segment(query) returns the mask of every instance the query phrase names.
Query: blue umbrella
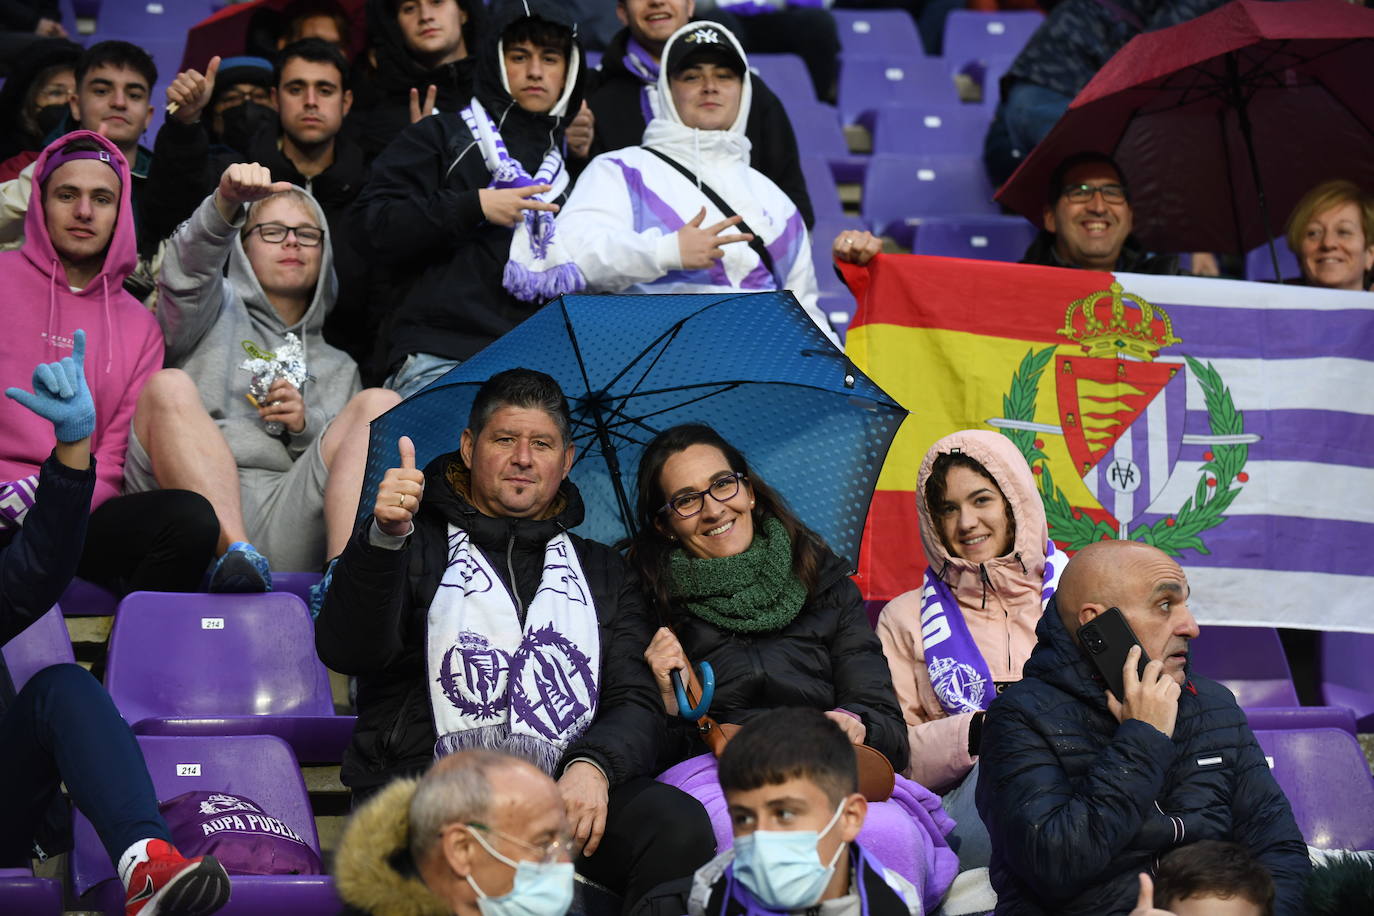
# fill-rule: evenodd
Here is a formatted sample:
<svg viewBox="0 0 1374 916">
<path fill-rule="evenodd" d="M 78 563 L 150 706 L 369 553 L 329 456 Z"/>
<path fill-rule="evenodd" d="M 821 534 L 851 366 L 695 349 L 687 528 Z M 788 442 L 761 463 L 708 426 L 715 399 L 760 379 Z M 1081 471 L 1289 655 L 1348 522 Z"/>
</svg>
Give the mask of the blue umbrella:
<svg viewBox="0 0 1374 916">
<path fill-rule="evenodd" d="M 633 533 L 632 495 L 640 454 L 657 432 L 682 423 L 708 423 L 743 451 L 754 468 L 839 555 L 855 561 L 872 492 L 891 441 L 908 412 L 853 366 L 813 323 L 789 292 L 690 295 L 567 295 L 552 301 L 512 331 L 373 422 L 360 513 L 370 512 L 379 481 L 397 461 L 397 439 L 405 434 L 414 440 L 418 466 L 457 448 L 476 390 L 494 373 L 518 366 L 547 372 L 561 384 L 570 404 L 577 451 L 571 477 L 581 491 L 587 514 L 577 533 L 608 544 Z"/>
</svg>

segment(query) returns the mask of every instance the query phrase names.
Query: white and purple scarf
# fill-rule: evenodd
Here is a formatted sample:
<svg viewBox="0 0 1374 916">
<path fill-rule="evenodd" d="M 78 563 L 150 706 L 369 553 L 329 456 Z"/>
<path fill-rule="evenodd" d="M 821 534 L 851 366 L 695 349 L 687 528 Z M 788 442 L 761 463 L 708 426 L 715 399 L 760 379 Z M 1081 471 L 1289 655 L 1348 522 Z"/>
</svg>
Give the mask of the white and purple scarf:
<svg viewBox="0 0 1374 916">
<path fill-rule="evenodd" d="M 658 102 L 657 87 L 660 71 L 660 62 L 651 55 L 638 41 L 632 37 L 627 40 L 626 53 L 622 60 L 628 71 L 637 77 L 643 84 L 640 91 L 640 107 L 646 125 L 658 116 Z"/>
<path fill-rule="evenodd" d="M 36 501 L 36 491 L 38 484 L 37 474 L 16 480 L 0 482 L 0 531 L 22 527 L 25 517 Z"/>
<path fill-rule="evenodd" d="M 502 283 L 506 290 L 521 301 L 542 303 L 564 293 L 578 292 L 585 287 L 585 280 L 556 236 L 555 213 L 527 209 L 515 229 Z M 552 190 L 535 196 L 536 201 L 554 201 L 569 187 L 570 179 L 558 146 L 552 147 L 533 176 L 509 153 L 496 124 L 477 99 L 473 98 L 460 114 L 474 137 L 492 178 L 488 187 L 494 189 L 521 188 L 533 185 L 550 185 Z"/>
<path fill-rule="evenodd" d="M 932 686 L 945 711 L 951 715 L 986 710 L 995 693 L 990 669 L 969 630 L 959 603 L 947 584 L 929 566 L 925 573 L 921 618 L 924 653 Z M 1046 545 L 1041 602 L 1043 606 L 1054 593 L 1065 562 L 1059 556 L 1052 541 Z"/>
<path fill-rule="evenodd" d="M 465 531 L 450 525 L 448 532 L 448 564 L 428 612 L 426 652 L 431 705 L 437 735 L 436 756 L 479 747 L 497 749 L 527 759 L 552 774 L 565 749 L 586 730 L 596 711 L 599 693 L 600 634 L 592 595 L 569 535 L 561 533 L 547 543 L 540 585 L 528 607 L 522 629 L 513 597 Z"/>
</svg>

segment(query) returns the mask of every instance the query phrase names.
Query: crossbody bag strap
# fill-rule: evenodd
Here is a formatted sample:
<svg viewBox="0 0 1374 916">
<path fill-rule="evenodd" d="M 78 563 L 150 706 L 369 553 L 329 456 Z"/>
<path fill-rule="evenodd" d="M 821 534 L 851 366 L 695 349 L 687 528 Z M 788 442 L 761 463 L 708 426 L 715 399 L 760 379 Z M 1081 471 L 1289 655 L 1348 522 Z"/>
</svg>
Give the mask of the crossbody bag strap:
<svg viewBox="0 0 1374 916">
<path fill-rule="evenodd" d="M 722 197 L 688 168 L 673 158 L 658 150 L 650 147 L 643 148 L 674 168 L 690 181 L 728 218 L 739 216 Z M 781 287 L 782 283 L 777 273 L 774 260 L 758 233 L 754 232 L 740 216 L 740 221 L 737 225 L 738 231 L 753 236 L 748 245 L 758 256 L 764 267 Z"/>
</svg>

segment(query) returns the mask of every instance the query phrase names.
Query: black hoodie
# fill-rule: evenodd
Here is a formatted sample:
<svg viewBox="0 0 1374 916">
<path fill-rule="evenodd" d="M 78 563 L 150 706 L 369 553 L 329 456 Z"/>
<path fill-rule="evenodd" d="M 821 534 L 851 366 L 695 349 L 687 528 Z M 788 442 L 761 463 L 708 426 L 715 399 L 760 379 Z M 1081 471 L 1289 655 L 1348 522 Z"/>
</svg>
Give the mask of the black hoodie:
<svg viewBox="0 0 1374 916">
<path fill-rule="evenodd" d="M 533 314 L 540 306 L 517 300 L 502 287 L 503 270 L 509 258 L 512 230 L 485 221 L 478 194 L 492 179 L 474 136 L 458 113 L 444 112 L 410 126 L 376 159 L 358 205 L 367 236 L 359 242 L 392 277 L 394 294 L 385 319 L 383 366 L 393 370 L 410 353 L 429 353 L 454 360 L 465 360 Z M 573 40 L 573 53 L 578 59 L 577 76 L 562 117 L 527 112 L 505 91 L 499 38 L 508 25 L 530 14 L 573 30 L 574 24 L 557 0 L 500 0 L 490 11 L 476 56 L 475 95 L 498 126 L 509 153 L 532 175 L 550 149 L 563 146 L 563 133 L 580 108 L 585 67 L 580 46 Z"/>
<path fill-rule="evenodd" d="M 394 11 L 400 0 L 368 0 L 366 9 L 370 47 L 357 61 L 352 76 L 353 104 L 343 130 L 362 150 L 366 160 L 371 161 L 410 124 L 410 89 L 416 89 L 423 100 L 430 84 L 436 87 L 436 106 L 443 112 L 457 111 L 466 105 L 472 94 L 475 59 L 485 8 L 483 0 L 457 0 L 467 17 L 462 32 L 469 57 L 431 69 L 425 67 L 408 52 Z"/>
</svg>

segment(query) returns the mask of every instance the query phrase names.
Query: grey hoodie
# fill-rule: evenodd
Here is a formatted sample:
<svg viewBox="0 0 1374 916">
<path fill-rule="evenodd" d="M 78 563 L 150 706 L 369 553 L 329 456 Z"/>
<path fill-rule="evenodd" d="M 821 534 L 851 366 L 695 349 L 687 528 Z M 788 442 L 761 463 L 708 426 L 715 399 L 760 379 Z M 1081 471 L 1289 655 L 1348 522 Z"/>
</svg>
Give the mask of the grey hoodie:
<svg viewBox="0 0 1374 916">
<path fill-rule="evenodd" d="M 169 239 L 158 283 L 157 317 L 166 341 L 166 366 L 184 369 L 195 380 L 204 406 L 216 421 L 235 458 L 237 467 L 286 471 L 361 387 L 357 366 L 348 355 L 324 342 L 322 331 L 326 315 L 335 303 L 337 287 L 330 244 L 323 243 L 320 276 L 311 302 L 300 322 L 288 327 L 273 308 L 252 269 L 239 237 L 245 217 L 241 211 L 233 224 L 225 222 L 215 206 L 212 193 Z M 302 340 L 308 379 L 301 393 L 306 406 L 306 427 L 286 443 L 268 433 L 257 411 L 246 398 L 251 376 L 238 367 L 249 355 L 242 344 L 247 341 L 266 351 L 276 351 L 290 331 Z M 319 226 L 329 225 L 319 205 L 310 198 Z"/>
</svg>

